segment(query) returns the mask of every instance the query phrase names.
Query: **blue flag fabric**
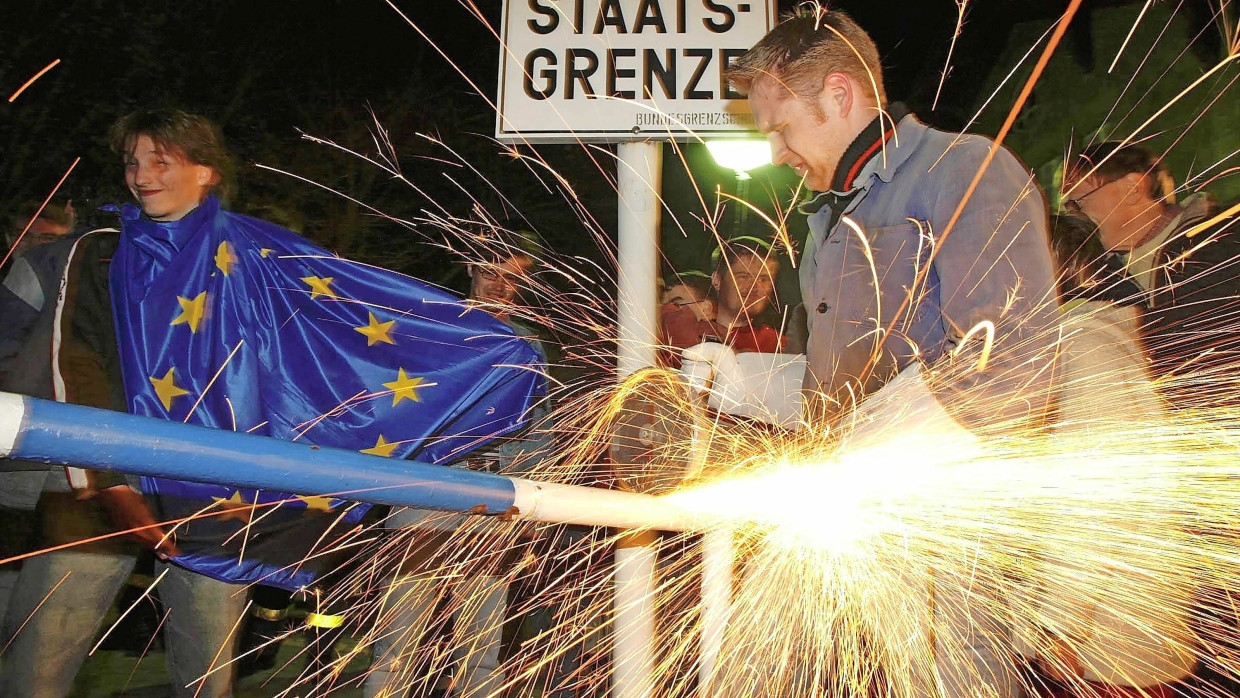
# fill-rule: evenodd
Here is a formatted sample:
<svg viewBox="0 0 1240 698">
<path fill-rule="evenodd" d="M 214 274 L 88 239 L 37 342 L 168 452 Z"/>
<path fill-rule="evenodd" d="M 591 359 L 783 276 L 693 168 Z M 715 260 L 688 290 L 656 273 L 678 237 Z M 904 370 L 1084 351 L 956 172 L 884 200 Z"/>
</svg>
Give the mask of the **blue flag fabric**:
<svg viewBox="0 0 1240 698">
<path fill-rule="evenodd" d="M 398 458 L 446 463 L 522 425 L 524 413 L 544 387 L 536 351 L 503 323 L 449 293 L 397 273 L 341 259 L 276 225 L 224 211 L 213 196 L 182 219 L 168 224 L 145 219 L 135 205 L 121 207 L 122 239 L 111 266 L 110 283 L 128 407 L 131 413 Z M 310 584 L 317 572 L 315 563 L 302 561 L 312 549 L 346 533 L 367 507 L 340 499 L 248 490 L 144 477 L 143 490 L 157 497 L 161 514 L 171 520 L 209 512 L 176 528 L 182 566 L 231 583 L 259 582 L 294 589 Z"/>
</svg>

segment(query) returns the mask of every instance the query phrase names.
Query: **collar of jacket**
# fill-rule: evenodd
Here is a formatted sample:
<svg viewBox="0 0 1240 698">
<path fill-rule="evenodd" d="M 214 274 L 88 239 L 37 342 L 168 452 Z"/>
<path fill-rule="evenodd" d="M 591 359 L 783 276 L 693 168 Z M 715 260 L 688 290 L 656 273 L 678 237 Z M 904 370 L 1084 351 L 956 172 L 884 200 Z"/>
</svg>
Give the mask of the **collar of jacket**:
<svg viewBox="0 0 1240 698">
<path fill-rule="evenodd" d="M 846 150 L 836 168 L 831 189 L 816 195 L 801 207 L 804 213 L 812 213 L 836 199 L 854 194 L 861 174 L 869 163 L 876 158 L 881 158 L 874 173 L 888 183 L 895 171 L 915 148 L 915 142 L 920 140 L 921 130 L 907 134 L 908 126 L 898 129 L 906 120 L 924 129 L 902 102 L 893 102 L 886 110 L 875 117 L 854 140 Z"/>
<path fill-rule="evenodd" d="M 1209 227 L 1201 225 L 1212 216 L 1216 207 L 1207 193 L 1192 194 L 1180 204 L 1170 204 L 1159 225 L 1128 251 L 1114 253 L 1127 263 L 1147 257 L 1155 259 L 1157 255 L 1166 254 L 1168 245 L 1174 240 L 1181 237 L 1194 238 Z"/>
<path fill-rule="evenodd" d="M 1222 207 L 1207 192 L 1198 192 L 1188 196 L 1178 205 L 1182 214 L 1181 225 L 1185 227 L 1197 224 L 1210 218 L 1217 214 Z"/>
<path fill-rule="evenodd" d="M 168 263 L 199 234 L 209 234 L 214 228 L 212 223 L 220 211 L 220 203 L 214 195 L 209 195 L 196 207 L 179 220 L 172 222 L 162 222 L 150 220 L 137 205 L 127 204 L 120 207 L 123 244 L 131 245 L 162 265 Z"/>
</svg>

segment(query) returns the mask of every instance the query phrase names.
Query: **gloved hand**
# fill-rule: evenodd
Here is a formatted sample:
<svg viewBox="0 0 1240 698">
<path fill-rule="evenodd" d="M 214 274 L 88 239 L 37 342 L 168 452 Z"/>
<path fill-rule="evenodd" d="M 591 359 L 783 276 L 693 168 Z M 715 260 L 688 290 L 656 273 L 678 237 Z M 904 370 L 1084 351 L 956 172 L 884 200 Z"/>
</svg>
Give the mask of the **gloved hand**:
<svg viewBox="0 0 1240 698">
<path fill-rule="evenodd" d="M 160 559 L 165 560 L 180 554 L 173 537 L 169 535 L 163 526 L 158 523 L 149 505 L 142 494 L 127 485 L 120 485 L 99 490 L 98 496 L 114 526 L 119 530 L 128 532 L 129 536 L 147 548 L 153 550 Z"/>
<path fill-rule="evenodd" d="M 730 347 L 718 342 L 704 342 L 682 350 L 682 360 L 681 374 L 687 381 L 692 392 L 696 393 L 711 390 L 720 393 L 730 386 L 739 384 L 742 379 L 742 372 L 734 351 Z"/>
<path fill-rule="evenodd" d="M 952 416 L 938 401 L 929 388 L 923 375 L 921 364 L 915 363 L 907 367 L 881 388 L 861 401 L 851 415 L 845 417 L 843 425 L 850 446 L 860 446 L 908 439 L 924 440 L 928 437 L 941 444 L 955 448 L 958 459 L 976 454 L 982 447 L 981 440 Z"/>
</svg>

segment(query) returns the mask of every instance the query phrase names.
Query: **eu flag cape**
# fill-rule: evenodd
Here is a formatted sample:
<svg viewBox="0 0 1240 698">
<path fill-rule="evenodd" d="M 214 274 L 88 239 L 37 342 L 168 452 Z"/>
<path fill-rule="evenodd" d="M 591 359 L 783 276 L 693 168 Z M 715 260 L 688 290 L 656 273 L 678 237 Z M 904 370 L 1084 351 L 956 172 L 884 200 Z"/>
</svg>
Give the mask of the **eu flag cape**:
<svg viewBox="0 0 1240 698">
<path fill-rule="evenodd" d="M 399 458 L 436 462 L 452 460 L 496 437 L 521 427 L 526 410 L 544 387 L 535 350 L 508 326 L 449 293 L 397 273 L 341 259 L 278 225 L 224 211 L 212 196 L 178 222 L 162 223 L 146 219 L 134 205 L 122 206 L 122 238 L 110 270 L 110 286 L 126 393 L 130 413 Z M 342 535 L 365 513 L 364 505 L 328 497 L 298 497 L 288 493 L 247 490 L 145 477 L 142 488 L 157 498 L 161 514 L 171 520 L 212 512 L 176 527 L 180 565 L 227 582 L 260 582 L 295 589 L 308 585 L 316 575 L 315 563 L 302 561 L 315 545 Z"/>
</svg>

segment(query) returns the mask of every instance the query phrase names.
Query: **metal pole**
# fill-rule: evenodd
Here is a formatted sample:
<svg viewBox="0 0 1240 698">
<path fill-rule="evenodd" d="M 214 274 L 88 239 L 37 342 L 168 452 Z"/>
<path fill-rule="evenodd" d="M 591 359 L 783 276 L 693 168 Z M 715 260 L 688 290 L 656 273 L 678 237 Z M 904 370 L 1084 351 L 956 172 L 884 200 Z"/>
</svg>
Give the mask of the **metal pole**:
<svg viewBox="0 0 1240 698">
<path fill-rule="evenodd" d="M 652 698 L 655 694 L 654 624 L 656 610 L 653 590 L 658 546 L 658 535 L 650 531 L 626 535 L 616 542 L 614 579 L 615 591 L 615 621 L 613 631 L 613 669 L 611 698 Z"/>
<path fill-rule="evenodd" d="M 648 495 L 532 481 L 414 461 L 387 458 L 348 451 L 38 399 L 0 392 L 0 456 L 58 465 L 72 465 L 222 485 L 332 497 L 373 503 L 480 514 L 503 514 L 543 522 L 684 531 L 708 523 L 665 500 Z"/>
<path fill-rule="evenodd" d="M 623 143 L 618 146 L 618 298 L 617 370 L 620 379 L 655 363 L 657 337 L 655 321 L 659 242 L 662 143 L 656 142 Z M 615 590 L 612 698 L 648 698 L 653 695 L 655 621 L 653 599 L 656 550 L 647 536 L 622 539 L 617 543 L 615 558 Z"/>
<path fill-rule="evenodd" d="M 621 379 L 641 369 L 655 365 L 657 335 L 656 318 L 659 241 L 662 145 L 659 141 L 618 144 L 618 297 L 617 369 Z"/>
<path fill-rule="evenodd" d="M 733 540 L 731 527 L 721 527 L 705 531 L 702 536 L 702 563 L 701 602 L 702 632 L 698 672 L 698 695 L 707 698 L 714 696 L 713 685 L 716 678 L 725 632 L 730 619 L 732 592 Z"/>
</svg>

